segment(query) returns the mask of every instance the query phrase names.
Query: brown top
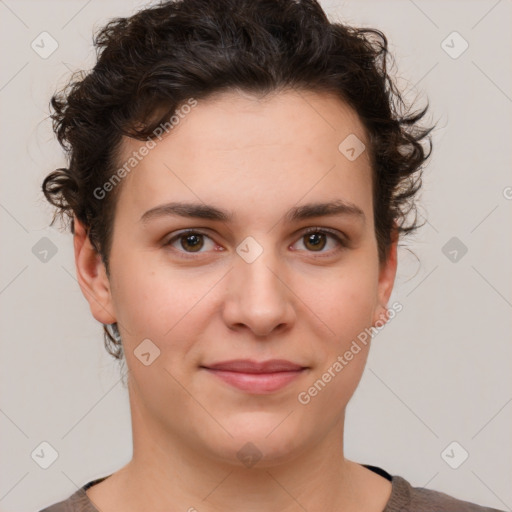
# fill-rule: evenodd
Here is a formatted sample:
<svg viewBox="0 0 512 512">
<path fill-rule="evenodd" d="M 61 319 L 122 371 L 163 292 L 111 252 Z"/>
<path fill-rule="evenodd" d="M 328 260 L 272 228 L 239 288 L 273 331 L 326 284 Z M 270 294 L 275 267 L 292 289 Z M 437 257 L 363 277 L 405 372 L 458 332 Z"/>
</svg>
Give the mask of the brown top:
<svg viewBox="0 0 512 512">
<path fill-rule="evenodd" d="M 486 507 L 460 500 L 440 492 L 419 487 L 413 487 L 403 478 L 397 475 L 392 476 L 384 470 L 375 466 L 363 465 L 392 482 L 392 489 L 390 497 L 383 512 L 505 512 L 502 510 Z M 91 481 L 78 490 L 67 499 L 44 509 L 38 512 L 99 512 L 89 499 L 85 491 L 90 487 L 106 479 L 109 475 L 104 477 Z"/>
</svg>

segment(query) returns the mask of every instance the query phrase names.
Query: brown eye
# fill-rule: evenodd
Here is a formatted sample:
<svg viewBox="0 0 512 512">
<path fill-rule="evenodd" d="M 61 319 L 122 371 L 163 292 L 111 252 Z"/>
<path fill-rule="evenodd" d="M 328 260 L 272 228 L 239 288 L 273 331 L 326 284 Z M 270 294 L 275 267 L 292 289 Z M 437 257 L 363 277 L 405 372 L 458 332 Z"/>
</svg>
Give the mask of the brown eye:
<svg viewBox="0 0 512 512">
<path fill-rule="evenodd" d="M 326 243 L 326 234 L 321 232 L 314 232 L 316 233 L 311 233 L 304 235 L 305 245 L 308 249 L 315 251 L 321 251 L 325 247 Z"/>
<path fill-rule="evenodd" d="M 204 254 L 209 250 L 215 250 L 215 243 L 208 235 L 192 229 L 191 230 L 178 233 L 163 244 L 166 247 L 171 247 L 173 251 L 179 255 L 193 254 L 195 253 L 200 254 Z"/>
<path fill-rule="evenodd" d="M 331 256 L 343 249 L 349 247 L 348 243 L 345 239 L 344 235 L 336 231 L 325 228 L 317 228 L 313 227 L 308 229 L 302 235 L 297 243 L 301 242 L 304 246 L 304 251 L 311 253 L 318 253 L 318 256 Z"/>
<path fill-rule="evenodd" d="M 179 237 L 181 247 L 186 250 L 191 249 L 191 252 L 196 252 L 200 250 L 204 245 L 203 235 L 199 234 L 187 234 Z"/>
</svg>

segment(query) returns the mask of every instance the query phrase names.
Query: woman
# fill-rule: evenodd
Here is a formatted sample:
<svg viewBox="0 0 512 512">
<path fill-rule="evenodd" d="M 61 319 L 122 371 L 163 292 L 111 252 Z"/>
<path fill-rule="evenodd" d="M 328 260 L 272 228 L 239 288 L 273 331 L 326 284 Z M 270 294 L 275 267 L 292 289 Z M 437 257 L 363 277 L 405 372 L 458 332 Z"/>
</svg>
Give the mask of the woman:
<svg viewBox="0 0 512 512">
<path fill-rule="evenodd" d="M 88 483 L 66 500 L 44 511 L 239 510 L 342 510 L 347 511 L 490 510 L 432 490 L 413 488 L 405 479 L 377 467 L 353 462 L 344 457 L 343 434 L 346 407 L 360 380 L 369 351 L 371 334 L 400 309 L 400 303 L 388 308 L 397 268 L 398 239 L 418 227 L 407 222 L 429 153 L 424 146 L 430 130 L 419 125 L 426 110 L 408 114 L 386 69 L 387 43 L 383 33 L 330 23 L 317 2 L 285 0 L 237 1 L 182 0 L 148 8 L 131 17 L 113 20 L 97 35 L 98 61 L 92 72 L 52 98 L 54 127 L 59 140 L 69 151 L 69 167 L 52 172 L 42 184 L 47 199 L 72 220 L 77 278 L 95 319 L 104 324 L 107 348 L 113 356 L 126 362 L 133 435 L 133 458 L 127 465 L 109 476 Z"/>
</svg>

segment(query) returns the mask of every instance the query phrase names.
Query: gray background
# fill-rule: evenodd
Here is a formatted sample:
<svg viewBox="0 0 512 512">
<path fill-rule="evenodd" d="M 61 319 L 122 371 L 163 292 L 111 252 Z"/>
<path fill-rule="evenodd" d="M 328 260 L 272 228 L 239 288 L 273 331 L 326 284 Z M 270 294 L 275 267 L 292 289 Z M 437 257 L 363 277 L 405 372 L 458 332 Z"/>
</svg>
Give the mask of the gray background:
<svg viewBox="0 0 512 512">
<path fill-rule="evenodd" d="M 426 171 L 420 211 L 429 222 L 406 245 L 420 258 L 401 248 L 398 275 L 391 302 L 398 299 L 405 309 L 375 337 L 365 374 L 347 411 L 346 456 L 361 463 L 377 465 L 418 485 L 438 490 L 469 501 L 511 511 L 512 443 L 511 253 L 511 79 L 511 33 L 512 5 L 510 1 L 402 1 L 322 1 L 329 15 L 352 24 L 379 28 L 386 33 L 397 60 L 400 86 L 422 102 L 428 95 L 438 127 L 434 134 L 435 153 Z M 3 61 L 0 68 L 1 160 L 0 221 L 1 225 L 0 306 L 1 310 L 0 511 L 34 511 L 65 498 L 89 480 L 114 472 L 131 458 L 131 436 L 127 392 L 121 383 L 119 368 L 103 349 L 102 328 L 92 317 L 75 278 L 72 236 L 50 225 L 51 211 L 39 189 L 46 174 L 66 162 L 46 120 L 50 95 L 67 81 L 70 71 L 90 67 L 95 63 L 90 33 L 111 17 L 129 15 L 144 2 L 115 0 L 30 1 L 0 0 L 0 35 Z M 30 455 L 45 440 L 58 451 L 58 459 L 47 469 L 42 469 Z M 455 440 L 470 454 L 458 469 L 452 469 L 440 454 Z M 44 60 L 30 45 L 45 30 L 59 43 L 56 51 Z M 57 252 L 42 256 L 42 237 L 50 239 Z M 451 32 L 457 31 L 470 46 L 455 59 L 464 42 Z M 455 448 L 451 460 L 460 458 L 461 448 Z M 462 258 L 461 243 L 468 249 Z"/>
</svg>

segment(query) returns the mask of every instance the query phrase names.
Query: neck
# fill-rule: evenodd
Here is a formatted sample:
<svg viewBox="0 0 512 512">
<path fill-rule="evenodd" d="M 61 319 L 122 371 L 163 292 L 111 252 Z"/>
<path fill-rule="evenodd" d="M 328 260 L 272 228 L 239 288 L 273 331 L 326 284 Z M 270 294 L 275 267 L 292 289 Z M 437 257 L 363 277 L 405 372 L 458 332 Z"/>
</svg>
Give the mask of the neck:
<svg viewBox="0 0 512 512">
<path fill-rule="evenodd" d="M 264 458 L 247 468 L 238 460 L 222 460 L 183 441 L 183 436 L 169 431 L 154 423 L 148 423 L 148 415 L 142 414 L 132 402 L 133 440 L 133 458 L 127 465 L 111 477 L 124 501 L 122 510 L 186 510 L 190 512 L 218 512 L 228 510 L 236 510 L 242 512 L 285 512 L 311 510 L 356 510 L 359 505 L 356 480 L 360 479 L 362 467 L 345 459 L 343 453 L 343 418 L 333 425 L 328 435 L 304 447 L 292 457 L 276 459 Z"/>
<path fill-rule="evenodd" d="M 128 512 L 146 510 L 181 510 L 189 512 L 223 512 L 228 509 L 243 512 L 302 512 L 306 510 L 383 511 L 391 492 L 391 485 L 387 480 L 358 464 L 344 458 L 343 447 L 344 413 L 331 424 L 330 428 L 306 443 L 294 444 L 292 439 L 286 443 L 279 439 L 278 427 L 255 442 L 256 446 L 265 447 L 261 458 L 256 463 L 244 465 L 237 457 L 247 440 L 236 439 L 232 434 L 222 450 L 214 443 L 218 451 L 213 452 L 212 444 L 192 438 L 189 432 L 173 431 L 167 421 L 160 422 L 145 410 L 143 403 L 132 399 L 137 393 L 129 393 L 132 418 L 133 456 L 129 463 L 104 481 L 88 489 L 87 495 L 98 510 L 121 510 Z"/>
</svg>

